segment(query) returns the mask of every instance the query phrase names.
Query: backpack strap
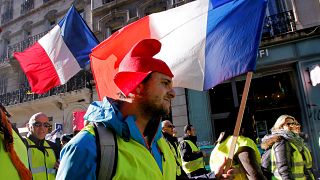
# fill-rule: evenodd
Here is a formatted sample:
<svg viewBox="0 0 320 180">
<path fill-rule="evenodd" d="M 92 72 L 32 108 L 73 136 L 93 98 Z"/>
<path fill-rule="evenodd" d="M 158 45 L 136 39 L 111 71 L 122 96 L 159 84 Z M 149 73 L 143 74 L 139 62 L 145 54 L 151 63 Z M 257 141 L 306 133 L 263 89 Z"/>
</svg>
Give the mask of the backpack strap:
<svg viewBox="0 0 320 180">
<path fill-rule="evenodd" d="M 117 144 L 116 135 L 113 129 L 109 128 L 107 128 L 101 123 L 93 123 L 95 133 L 97 148 L 97 167 L 96 171 L 97 179 L 99 180 L 112 179 L 112 178 L 115 174 L 117 165 L 118 151 Z"/>
</svg>

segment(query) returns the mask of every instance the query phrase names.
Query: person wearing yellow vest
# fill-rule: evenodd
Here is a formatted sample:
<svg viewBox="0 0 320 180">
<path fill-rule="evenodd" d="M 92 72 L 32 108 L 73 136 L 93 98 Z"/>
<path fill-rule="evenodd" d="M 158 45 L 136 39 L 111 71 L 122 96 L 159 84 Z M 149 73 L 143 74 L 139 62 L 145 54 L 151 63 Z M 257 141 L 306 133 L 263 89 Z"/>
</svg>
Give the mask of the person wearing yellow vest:
<svg viewBox="0 0 320 180">
<path fill-rule="evenodd" d="M 90 122 L 100 122 L 106 127 L 110 128 L 115 132 L 117 147 L 117 159 L 115 164 L 116 168 L 112 179 L 164 179 L 168 180 L 176 178 L 176 169 L 175 160 L 170 148 L 163 138 L 161 132 L 161 125 L 160 121 L 162 116 L 170 113 L 171 99 L 175 97 L 175 93 L 172 87 L 172 80 L 173 74 L 165 62 L 152 57 L 160 51 L 161 45 L 159 41 L 151 39 L 146 39 L 137 43 L 120 63 L 119 67 L 119 71 L 114 77 L 114 82 L 119 89 L 119 99 L 104 98 L 102 102 L 100 101 L 93 102 L 88 109 L 84 119 Z M 61 152 L 61 161 L 57 176 L 57 179 L 80 180 L 97 179 L 97 148 L 95 134 L 92 130 L 91 125 L 87 125 L 84 130 L 80 132 L 70 141 L 64 147 Z"/>
<path fill-rule="evenodd" d="M 32 178 L 31 172 L 29 171 L 28 166 L 27 151 L 26 147 L 23 142 L 22 137 L 19 135 L 18 130 L 13 127 L 12 126 L 8 119 L 12 115 L 10 115 L 2 104 L 0 104 L 0 167 L 1 165 L 0 172 L 0 179 L 23 180 L 31 180 Z"/>
<path fill-rule="evenodd" d="M 50 180 L 54 180 L 56 176 L 56 172 L 58 168 L 59 164 L 59 159 L 58 161 L 59 153 L 59 146 L 54 143 L 50 141 L 45 141 L 45 137 L 48 132 L 48 128 L 52 127 L 46 114 L 40 112 L 33 115 L 30 119 L 27 125 L 29 131 L 25 141 L 27 146 L 28 152 L 29 167 L 32 173 L 33 180 L 41 180 L 45 179 Z"/>
<path fill-rule="evenodd" d="M 257 146 L 254 141 L 256 135 L 254 125 L 255 123 L 253 115 L 253 111 L 247 107 L 245 110 L 241 126 L 240 133 L 237 140 L 235 151 L 232 164 L 234 168 L 239 170 L 239 173 L 235 174 L 234 179 L 239 180 L 244 180 L 248 179 L 257 180 L 261 180 L 266 179 L 264 176 L 260 167 L 261 163 L 261 157 Z M 215 171 L 219 168 L 216 164 L 222 161 L 229 156 L 230 148 L 238 111 L 238 108 L 235 108 L 229 115 L 226 121 L 228 125 L 220 134 L 215 147 L 212 152 L 210 156 L 210 166 L 211 170 Z"/>
<path fill-rule="evenodd" d="M 177 138 L 173 136 L 175 126 L 168 120 L 163 120 L 162 123 L 162 132 L 163 136 L 167 142 L 170 148 L 170 149 L 174 155 L 176 164 L 176 171 L 177 179 L 184 177 L 188 177 L 187 176 L 183 170 L 182 168 L 182 164 L 180 152 L 178 146 L 179 146 Z"/>
<path fill-rule="evenodd" d="M 175 97 L 175 93 L 172 86 L 172 80 L 173 74 L 165 62 L 152 57 L 160 52 L 161 44 L 158 40 L 152 39 L 145 39 L 138 42 L 129 52 L 120 63 L 118 72 L 115 75 L 113 80 L 115 84 L 119 89 L 117 93 L 118 99 L 113 99 L 106 97 L 101 101 L 95 101 L 89 106 L 84 118 L 87 121 L 102 124 L 106 131 L 112 131 L 114 135 L 117 146 L 115 154 L 116 156 L 113 168 L 103 169 L 106 171 L 111 171 L 112 176 L 108 179 L 122 179 L 139 180 L 143 179 L 162 180 L 172 180 L 176 179 L 176 165 L 174 156 L 164 138 L 162 136 L 160 119 L 171 111 L 171 99 Z M 89 124 L 63 147 L 60 155 L 61 160 L 57 175 L 57 179 L 79 180 L 94 180 L 100 178 L 99 167 L 104 162 L 98 163 L 102 158 L 98 157 L 100 148 L 97 144 L 99 138 L 94 130 L 93 125 Z"/>
<path fill-rule="evenodd" d="M 311 154 L 309 150 L 302 139 L 299 134 L 301 132 L 300 125 L 296 119 L 292 116 L 288 115 L 282 115 L 277 119 L 271 131 L 273 133 L 264 137 L 264 141 L 268 143 L 269 147 L 271 147 L 271 152 L 270 156 L 271 160 L 271 171 L 273 175 L 272 179 L 276 179 L 287 180 L 292 179 L 297 180 L 301 179 L 313 180 L 315 179 L 314 175 L 312 171 L 312 158 Z"/>
<path fill-rule="evenodd" d="M 180 150 L 181 157 L 182 163 L 182 167 L 185 172 L 188 176 L 188 177 L 192 177 L 202 175 L 207 173 L 209 172 L 205 169 L 203 157 L 207 156 L 206 155 L 205 152 L 200 151 L 200 150 L 196 144 L 197 140 L 196 131 L 194 127 L 190 124 L 184 127 L 184 130 L 185 134 L 182 141 L 181 141 L 179 146 Z"/>
</svg>

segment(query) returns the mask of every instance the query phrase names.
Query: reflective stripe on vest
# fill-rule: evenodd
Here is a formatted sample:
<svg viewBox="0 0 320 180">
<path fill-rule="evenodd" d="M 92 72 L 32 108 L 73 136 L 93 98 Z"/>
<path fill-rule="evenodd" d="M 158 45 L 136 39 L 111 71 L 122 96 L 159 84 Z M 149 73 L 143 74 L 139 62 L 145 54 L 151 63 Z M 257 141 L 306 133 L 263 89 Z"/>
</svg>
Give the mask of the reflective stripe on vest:
<svg viewBox="0 0 320 180">
<path fill-rule="evenodd" d="M 3 141 L 4 141 L 4 136 L 2 132 L 0 132 L 0 164 L 1 168 L 0 179 L 20 179 L 20 177 L 17 171 L 10 158 L 9 154 L 5 149 Z M 29 168 L 27 152 L 27 149 L 25 145 L 21 139 L 18 135 L 14 130 L 12 130 L 13 142 L 13 146 L 17 154 L 17 155 L 26 168 Z"/>
<path fill-rule="evenodd" d="M 176 179 L 176 165 L 174 157 L 167 142 L 161 137 L 157 142 L 158 146 L 161 151 L 163 155 L 162 162 L 163 174 L 161 171 L 157 163 L 152 155 L 147 148 L 139 143 L 132 139 L 128 142 L 124 141 L 121 137 L 117 136 L 118 152 L 117 168 L 113 179 L 127 179 L 138 180 L 142 179 L 163 180 L 172 180 Z M 95 136 L 94 130 L 92 125 L 88 125 L 82 130 L 84 130 Z"/>
<path fill-rule="evenodd" d="M 187 162 L 182 159 L 184 158 L 180 159 L 182 160 L 182 167 L 185 172 L 189 174 L 190 173 L 202 168 L 204 168 L 204 162 L 203 157 L 201 157 L 192 161 Z M 186 142 L 191 148 L 192 151 L 199 151 L 199 149 L 192 141 L 188 140 L 184 140 L 181 142 Z"/>
<path fill-rule="evenodd" d="M 43 179 L 54 180 L 56 175 L 56 170 L 54 167 L 56 160 L 54 151 L 46 141 L 44 141 L 44 145 L 46 152 L 44 153 L 38 149 L 37 149 L 35 144 L 34 143 L 34 142 L 27 138 L 28 144 L 28 154 L 29 164 L 31 169 L 32 175 L 34 180 L 41 179 Z"/>
<path fill-rule="evenodd" d="M 210 165 L 211 171 L 218 172 L 219 166 L 217 165 L 222 164 L 222 163 L 229 155 L 232 140 L 232 136 L 228 136 L 227 139 L 222 142 L 217 144 L 213 150 L 210 156 Z M 254 150 L 256 158 L 256 160 L 261 166 L 261 156 L 257 147 L 255 143 L 252 139 L 242 136 L 237 137 L 237 141 L 235 149 L 235 154 L 237 153 L 240 147 L 249 147 Z M 245 172 L 240 172 L 242 173 L 237 173 L 234 177 L 234 179 L 238 180 L 243 179 L 247 179 Z M 239 167 L 239 163 L 238 165 L 234 160 L 233 162 L 233 167 Z"/>
<path fill-rule="evenodd" d="M 305 164 L 302 157 L 301 153 L 299 152 L 297 148 L 293 143 L 289 143 L 293 150 L 294 150 L 291 157 L 292 162 L 291 165 L 291 171 L 292 175 L 295 180 L 300 180 L 298 179 L 305 180 L 306 178 L 306 177 L 304 173 L 304 168 Z M 273 173 L 276 179 L 282 179 L 280 173 L 279 175 L 278 169 L 276 166 L 276 161 L 275 156 L 274 145 L 271 150 L 271 170 Z"/>
</svg>

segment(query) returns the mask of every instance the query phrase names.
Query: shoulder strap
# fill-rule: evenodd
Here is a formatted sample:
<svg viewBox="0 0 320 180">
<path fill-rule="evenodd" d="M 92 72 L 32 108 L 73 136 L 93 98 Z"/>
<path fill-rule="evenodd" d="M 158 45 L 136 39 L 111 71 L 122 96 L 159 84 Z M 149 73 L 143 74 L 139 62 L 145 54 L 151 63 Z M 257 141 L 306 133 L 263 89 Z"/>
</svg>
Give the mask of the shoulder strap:
<svg viewBox="0 0 320 180">
<path fill-rule="evenodd" d="M 115 133 L 111 128 L 107 128 L 101 123 L 94 123 L 94 128 L 96 140 L 97 148 L 97 172 L 96 170 L 97 178 L 99 180 L 112 179 L 112 178 L 115 174 L 116 169 L 117 165 L 117 159 L 118 153 L 117 142 Z"/>
</svg>

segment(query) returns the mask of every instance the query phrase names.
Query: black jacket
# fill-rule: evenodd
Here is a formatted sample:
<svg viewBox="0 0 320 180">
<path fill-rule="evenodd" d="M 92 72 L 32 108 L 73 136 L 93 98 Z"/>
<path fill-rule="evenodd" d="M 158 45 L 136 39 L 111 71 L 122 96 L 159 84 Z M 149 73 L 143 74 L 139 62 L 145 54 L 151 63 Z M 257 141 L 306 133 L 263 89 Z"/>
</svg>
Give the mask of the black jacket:
<svg viewBox="0 0 320 180">
<path fill-rule="evenodd" d="M 192 161 L 197 159 L 203 157 L 203 153 L 201 151 L 195 152 L 193 152 L 190 146 L 187 142 L 183 141 L 180 144 L 180 151 L 182 159 L 186 162 Z M 197 138 L 195 137 L 197 136 L 185 136 L 184 135 L 183 140 L 189 140 L 195 144 L 196 145 Z"/>
</svg>

